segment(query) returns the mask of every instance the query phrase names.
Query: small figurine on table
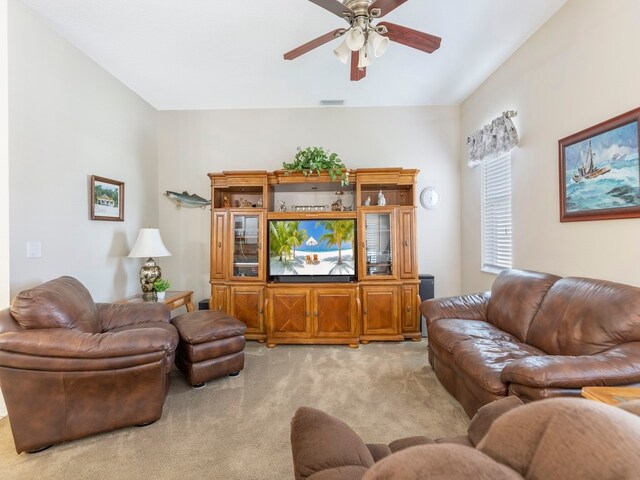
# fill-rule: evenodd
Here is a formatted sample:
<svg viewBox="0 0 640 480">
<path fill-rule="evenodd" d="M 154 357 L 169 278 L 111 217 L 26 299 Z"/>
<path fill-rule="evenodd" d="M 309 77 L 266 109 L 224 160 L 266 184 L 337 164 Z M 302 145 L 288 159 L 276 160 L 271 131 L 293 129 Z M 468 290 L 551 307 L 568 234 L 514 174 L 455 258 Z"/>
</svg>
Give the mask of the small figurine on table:
<svg viewBox="0 0 640 480">
<path fill-rule="evenodd" d="M 378 201 L 377 205 L 380 206 L 385 206 L 386 204 L 386 200 L 381 190 L 380 190 L 378 194 Z"/>
<path fill-rule="evenodd" d="M 230 202 L 227 196 L 223 196 L 222 204 L 222 208 L 229 208 L 230 206 Z"/>
<path fill-rule="evenodd" d="M 287 211 L 285 202 L 283 201 L 279 201 L 279 212 L 285 212 Z"/>
<path fill-rule="evenodd" d="M 243 208 L 250 208 L 253 206 L 250 200 L 249 200 L 242 198 L 240 200 L 240 207 Z"/>
<path fill-rule="evenodd" d="M 262 208 L 263 206 L 263 202 L 262 197 L 259 197 L 256 203 L 256 207 L 258 208 Z"/>
<path fill-rule="evenodd" d="M 370 206 L 371 202 L 371 196 L 367 196 L 366 200 L 365 200 L 363 205 L 366 206 Z"/>
</svg>

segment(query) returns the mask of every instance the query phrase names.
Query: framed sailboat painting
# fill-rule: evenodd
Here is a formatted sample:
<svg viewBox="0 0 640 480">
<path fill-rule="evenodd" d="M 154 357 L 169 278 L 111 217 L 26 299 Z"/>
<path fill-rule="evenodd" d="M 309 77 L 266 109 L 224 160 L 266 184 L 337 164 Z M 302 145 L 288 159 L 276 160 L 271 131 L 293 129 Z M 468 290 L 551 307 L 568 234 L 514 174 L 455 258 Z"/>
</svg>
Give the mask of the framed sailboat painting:
<svg viewBox="0 0 640 480">
<path fill-rule="evenodd" d="M 638 143 L 640 135 L 640 107 L 560 140 L 559 147 L 560 222 L 630 218 L 640 216 L 640 165 L 638 155 Z"/>
</svg>

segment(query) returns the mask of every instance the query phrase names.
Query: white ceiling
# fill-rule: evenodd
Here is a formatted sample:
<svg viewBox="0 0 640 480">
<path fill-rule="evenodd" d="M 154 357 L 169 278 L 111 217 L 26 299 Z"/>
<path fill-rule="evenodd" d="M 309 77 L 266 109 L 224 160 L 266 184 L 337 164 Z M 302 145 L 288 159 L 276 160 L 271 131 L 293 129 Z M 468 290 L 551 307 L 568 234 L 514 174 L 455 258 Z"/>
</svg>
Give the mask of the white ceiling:
<svg viewBox="0 0 640 480">
<path fill-rule="evenodd" d="M 162 110 L 188 109 L 313 107 L 324 99 L 344 99 L 347 106 L 451 105 L 460 103 L 564 4 L 566 0 L 410 0 L 386 16 L 385 20 L 442 37 L 441 48 L 431 55 L 395 43 L 367 69 L 367 77 L 359 82 L 349 82 L 349 66 L 338 62 L 331 51 L 341 40 L 335 40 L 292 61 L 283 60 L 283 53 L 334 29 L 347 25 L 345 21 L 306 0 L 21 0 L 64 37 L 156 108 Z"/>
</svg>

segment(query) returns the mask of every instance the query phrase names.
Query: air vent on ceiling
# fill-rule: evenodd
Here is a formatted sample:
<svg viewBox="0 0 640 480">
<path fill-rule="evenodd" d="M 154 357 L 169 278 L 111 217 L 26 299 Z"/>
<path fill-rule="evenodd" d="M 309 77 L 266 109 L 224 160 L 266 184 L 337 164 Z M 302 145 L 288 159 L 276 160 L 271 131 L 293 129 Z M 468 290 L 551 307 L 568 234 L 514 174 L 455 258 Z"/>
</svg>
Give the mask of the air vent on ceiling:
<svg viewBox="0 0 640 480">
<path fill-rule="evenodd" d="M 333 100 L 320 100 L 320 105 L 327 106 L 337 106 L 344 105 L 345 101 L 342 99 L 337 99 Z"/>
</svg>

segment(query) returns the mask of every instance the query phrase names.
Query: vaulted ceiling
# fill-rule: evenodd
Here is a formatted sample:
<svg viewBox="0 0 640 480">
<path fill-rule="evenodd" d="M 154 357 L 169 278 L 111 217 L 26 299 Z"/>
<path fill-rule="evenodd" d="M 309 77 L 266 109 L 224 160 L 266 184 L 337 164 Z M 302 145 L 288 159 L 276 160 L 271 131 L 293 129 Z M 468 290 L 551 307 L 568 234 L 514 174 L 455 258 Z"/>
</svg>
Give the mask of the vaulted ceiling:
<svg viewBox="0 0 640 480">
<path fill-rule="evenodd" d="M 337 39 L 292 61 L 285 61 L 282 54 L 333 29 L 347 26 L 345 21 L 306 0 L 19 0 L 39 15 L 60 34 L 159 110 L 180 109 L 277 108 L 318 106 L 321 100 L 344 100 L 345 106 L 458 105 L 564 4 L 566 0 L 409 0 L 384 18 L 388 21 L 442 37 L 441 49 L 430 55 L 394 42 L 368 69 L 366 78 L 358 82 L 349 81 L 349 66 L 339 62 L 331 51 L 342 41 Z"/>
</svg>

